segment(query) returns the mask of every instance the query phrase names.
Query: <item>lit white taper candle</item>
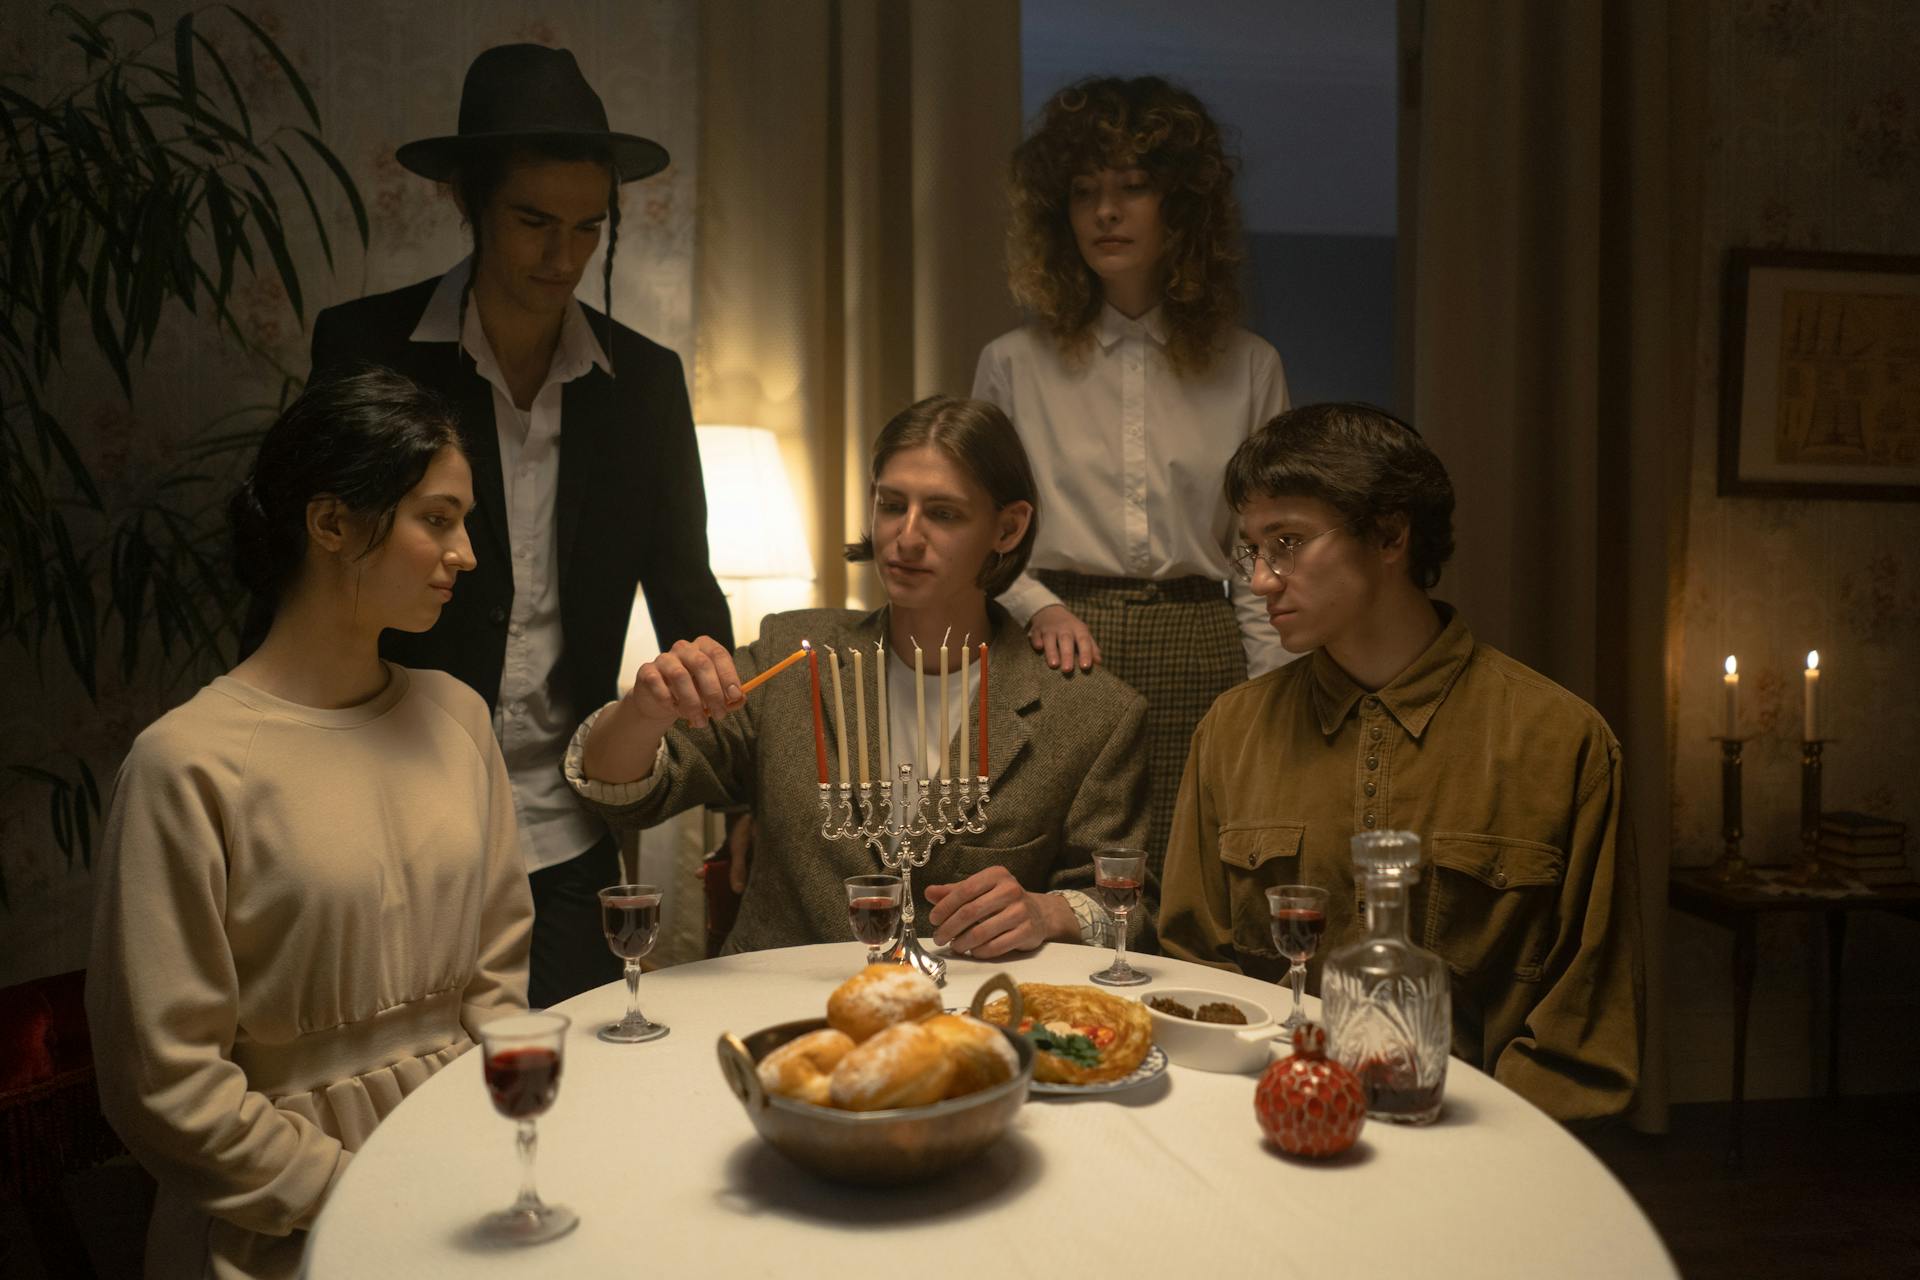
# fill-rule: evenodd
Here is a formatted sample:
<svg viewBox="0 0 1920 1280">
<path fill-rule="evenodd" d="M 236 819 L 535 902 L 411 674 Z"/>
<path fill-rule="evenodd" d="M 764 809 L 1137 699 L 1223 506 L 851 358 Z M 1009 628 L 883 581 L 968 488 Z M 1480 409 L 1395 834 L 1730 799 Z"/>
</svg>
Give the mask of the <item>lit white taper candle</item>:
<svg viewBox="0 0 1920 1280">
<path fill-rule="evenodd" d="M 1738 738 L 1738 691 L 1739 677 L 1737 671 L 1737 662 L 1735 656 L 1729 655 L 1725 661 L 1725 673 L 1723 680 L 1725 703 L 1725 722 L 1724 737 L 1731 738 Z"/>
<path fill-rule="evenodd" d="M 1803 741 L 1813 742 L 1818 740 L 1818 691 L 1820 676 L 1818 650 L 1811 650 L 1807 655 L 1804 677 L 1803 730 Z"/>
</svg>

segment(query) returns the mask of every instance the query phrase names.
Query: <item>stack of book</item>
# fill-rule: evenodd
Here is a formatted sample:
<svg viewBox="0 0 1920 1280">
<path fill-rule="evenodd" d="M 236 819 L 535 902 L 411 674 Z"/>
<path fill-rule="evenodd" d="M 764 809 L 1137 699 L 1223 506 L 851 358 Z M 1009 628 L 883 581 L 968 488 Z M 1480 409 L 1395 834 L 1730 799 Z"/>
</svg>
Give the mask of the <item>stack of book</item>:
<svg viewBox="0 0 1920 1280">
<path fill-rule="evenodd" d="M 1905 823 L 1855 812 L 1842 811 L 1822 813 L 1819 837 L 1820 858 L 1841 871 L 1867 885 L 1907 884 L 1913 879 L 1905 854 Z"/>
</svg>

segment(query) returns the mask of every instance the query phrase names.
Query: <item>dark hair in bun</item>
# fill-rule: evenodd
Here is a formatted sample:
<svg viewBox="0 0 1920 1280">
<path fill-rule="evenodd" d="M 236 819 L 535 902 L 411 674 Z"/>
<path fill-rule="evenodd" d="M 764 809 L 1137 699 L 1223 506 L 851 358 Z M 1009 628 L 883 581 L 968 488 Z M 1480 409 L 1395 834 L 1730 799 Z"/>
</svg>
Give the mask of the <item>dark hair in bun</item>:
<svg viewBox="0 0 1920 1280">
<path fill-rule="evenodd" d="M 286 408 L 264 436 L 250 474 L 228 503 L 235 575 L 253 597 L 240 635 L 240 657 L 248 656 L 265 637 L 284 592 L 297 575 L 307 553 L 306 511 L 314 497 L 332 496 L 357 515 L 374 519 L 373 530 L 360 556 L 373 552 L 389 535 L 399 501 L 421 481 L 431 461 L 445 448 L 462 448 L 454 410 L 440 395 L 393 371 L 373 365 L 358 365 L 314 380 Z"/>
</svg>

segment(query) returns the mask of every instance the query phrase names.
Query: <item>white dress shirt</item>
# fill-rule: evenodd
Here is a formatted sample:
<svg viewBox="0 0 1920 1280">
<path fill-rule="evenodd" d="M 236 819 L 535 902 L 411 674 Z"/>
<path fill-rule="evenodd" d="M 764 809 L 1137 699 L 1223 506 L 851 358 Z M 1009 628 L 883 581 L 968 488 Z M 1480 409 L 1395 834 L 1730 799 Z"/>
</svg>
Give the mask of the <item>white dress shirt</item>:
<svg viewBox="0 0 1920 1280">
<path fill-rule="evenodd" d="M 1226 464 L 1238 444 L 1290 404 L 1281 359 L 1268 343 L 1241 328 L 1230 329 L 1212 363 L 1201 374 L 1177 374 L 1166 360 L 1166 325 L 1158 308 L 1135 321 L 1106 305 L 1094 323 L 1094 340 L 1078 367 L 1069 367 L 1047 334 L 1028 326 L 994 339 L 981 353 L 972 395 L 993 402 L 1010 416 L 1027 449 L 1043 501 L 1029 569 L 999 599 L 1023 626 L 1038 610 L 1061 601 L 1031 574 L 1036 568 L 1160 581 L 1195 575 L 1228 582 L 1251 677 L 1291 660 L 1267 619 L 1264 601 L 1234 575 L 1229 555 L 1238 535 L 1221 487 Z"/>
<path fill-rule="evenodd" d="M 493 719 L 511 781 L 524 856 L 529 872 L 564 862 L 586 851 L 604 835 L 603 826 L 578 803 L 559 766 L 580 716 L 556 686 L 562 641 L 555 517 L 564 384 L 598 366 L 611 373 L 609 361 L 577 302 L 567 309 L 547 377 L 528 410 L 518 409 L 482 326 L 478 308 L 469 303 L 460 341 L 492 388 L 514 588 L 502 674 Z M 443 276 L 410 339 L 419 342 L 452 342 L 459 323 L 459 300 L 471 269 L 470 258 Z"/>
</svg>

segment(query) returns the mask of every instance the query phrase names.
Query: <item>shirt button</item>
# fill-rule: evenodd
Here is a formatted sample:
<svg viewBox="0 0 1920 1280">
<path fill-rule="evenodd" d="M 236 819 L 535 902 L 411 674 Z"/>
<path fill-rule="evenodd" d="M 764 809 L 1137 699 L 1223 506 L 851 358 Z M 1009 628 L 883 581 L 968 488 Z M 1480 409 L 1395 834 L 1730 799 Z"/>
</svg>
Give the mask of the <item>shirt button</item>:
<svg viewBox="0 0 1920 1280">
<path fill-rule="evenodd" d="M 1366 759 L 1366 767 L 1370 770 L 1375 770 L 1378 766 L 1378 759 L 1377 755 L 1369 755 Z"/>
<path fill-rule="evenodd" d="M 1366 796 L 1371 797 L 1376 794 L 1376 785 L 1373 781 L 1369 780 L 1364 785 L 1363 791 Z"/>
<path fill-rule="evenodd" d="M 507 612 L 505 607 L 497 606 L 488 613 L 489 620 L 495 624 L 504 624 L 507 620 Z"/>
<path fill-rule="evenodd" d="M 1379 702 L 1378 698 L 1372 695 L 1363 696 L 1362 703 L 1365 708 L 1372 709 L 1378 706 Z"/>
<path fill-rule="evenodd" d="M 1376 819 L 1373 811 L 1367 811 L 1364 816 L 1364 823 L 1367 828 L 1372 829 L 1376 824 Z"/>
<path fill-rule="evenodd" d="M 1493 876 L 1492 881 L 1493 885 L 1498 888 L 1505 888 L 1508 883 L 1508 876 L 1503 872 L 1496 871 Z"/>
<path fill-rule="evenodd" d="M 1383 730 L 1381 726 L 1375 725 L 1369 731 L 1372 740 L 1377 741 L 1381 739 L 1383 735 Z"/>
</svg>

